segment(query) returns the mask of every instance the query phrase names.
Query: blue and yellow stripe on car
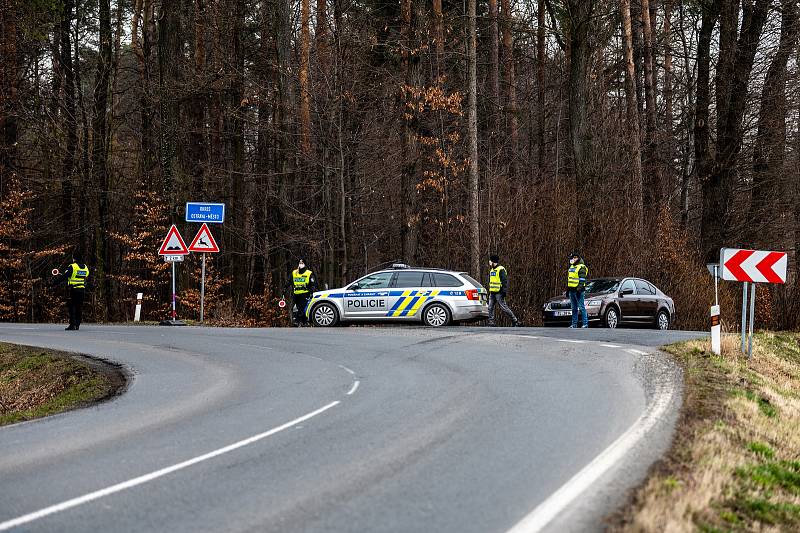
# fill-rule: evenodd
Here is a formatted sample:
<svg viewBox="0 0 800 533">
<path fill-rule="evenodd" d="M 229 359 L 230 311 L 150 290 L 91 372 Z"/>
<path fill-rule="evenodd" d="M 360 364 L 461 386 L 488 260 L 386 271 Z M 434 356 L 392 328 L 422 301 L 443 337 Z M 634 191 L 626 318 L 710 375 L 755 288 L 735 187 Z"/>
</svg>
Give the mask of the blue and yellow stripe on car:
<svg viewBox="0 0 800 533">
<path fill-rule="evenodd" d="M 430 290 L 418 291 L 407 290 L 403 292 L 398 300 L 386 316 L 391 317 L 398 317 L 415 316 L 424 303 L 434 297 L 438 296 L 441 291 L 437 290 L 429 291 Z"/>
</svg>

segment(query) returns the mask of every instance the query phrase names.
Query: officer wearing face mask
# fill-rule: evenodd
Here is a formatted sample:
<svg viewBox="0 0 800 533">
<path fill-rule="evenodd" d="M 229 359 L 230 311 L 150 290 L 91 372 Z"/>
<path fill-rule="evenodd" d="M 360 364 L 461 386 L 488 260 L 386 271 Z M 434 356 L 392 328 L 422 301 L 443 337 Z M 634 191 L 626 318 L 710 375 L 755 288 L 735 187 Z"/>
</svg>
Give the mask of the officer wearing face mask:
<svg viewBox="0 0 800 533">
<path fill-rule="evenodd" d="M 308 320 L 305 312 L 309 300 L 313 292 L 317 290 L 317 284 L 316 279 L 312 271 L 308 269 L 302 256 L 299 260 L 297 269 L 292 272 L 292 277 L 285 288 L 285 292 L 291 289 L 293 296 L 293 302 L 296 309 L 294 316 L 294 324 L 297 326 L 308 326 Z"/>
</svg>

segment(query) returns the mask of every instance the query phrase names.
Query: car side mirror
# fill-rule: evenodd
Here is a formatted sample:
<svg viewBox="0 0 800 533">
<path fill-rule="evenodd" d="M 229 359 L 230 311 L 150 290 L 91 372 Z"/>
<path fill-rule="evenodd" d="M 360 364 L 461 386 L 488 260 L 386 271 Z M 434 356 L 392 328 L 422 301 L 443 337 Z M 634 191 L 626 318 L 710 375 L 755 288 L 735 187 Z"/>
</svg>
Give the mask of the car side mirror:
<svg viewBox="0 0 800 533">
<path fill-rule="evenodd" d="M 358 284 L 357 283 L 348 287 L 348 290 L 353 290 L 351 291 L 358 290 L 360 288 Z"/>
<path fill-rule="evenodd" d="M 624 289 L 620 292 L 620 296 L 630 295 L 634 293 L 633 289 L 627 288 L 625 289 Z"/>
</svg>

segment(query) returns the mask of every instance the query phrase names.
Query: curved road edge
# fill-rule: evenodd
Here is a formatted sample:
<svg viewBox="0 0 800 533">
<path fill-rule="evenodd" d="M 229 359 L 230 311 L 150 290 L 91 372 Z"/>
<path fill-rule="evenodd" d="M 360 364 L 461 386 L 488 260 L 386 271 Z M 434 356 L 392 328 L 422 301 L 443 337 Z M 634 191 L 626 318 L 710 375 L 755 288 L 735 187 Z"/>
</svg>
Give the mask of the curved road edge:
<svg viewBox="0 0 800 533">
<path fill-rule="evenodd" d="M 617 348 L 642 357 L 636 369 L 646 395 L 646 408 L 638 419 L 621 435 L 604 450 L 510 529 L 506 533 L 537 533 L 543 531 L 584 531 L 601 530 L 604 519 L 629 501 L 629 495 L 646 479 L 651 468 L 671 447 L 683 398 L 683 371 L 679 364 L 666 352 L 659 350 L 649 352 L 634 348 L 605 344 L 599 341 L 587 341 L 601 346 Z"/>
</svg>

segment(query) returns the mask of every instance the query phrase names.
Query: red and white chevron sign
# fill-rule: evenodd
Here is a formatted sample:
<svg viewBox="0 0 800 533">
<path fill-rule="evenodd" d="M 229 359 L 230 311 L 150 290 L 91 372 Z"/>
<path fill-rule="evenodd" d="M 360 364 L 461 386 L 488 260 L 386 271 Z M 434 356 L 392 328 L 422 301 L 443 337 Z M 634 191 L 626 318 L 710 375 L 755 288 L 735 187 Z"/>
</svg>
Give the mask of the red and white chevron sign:
<svg viewBox="0 0 800 533">
<path fill-rule="evenodd" d="M 722 270 L 721 276 L 723 280 L 746 282 L 767 283 L 785 283 L 787 270 L 787 254 L 783 252 L 748 250 L 744 249 L 721 248 L 720 262 Z"/>
</svg>

